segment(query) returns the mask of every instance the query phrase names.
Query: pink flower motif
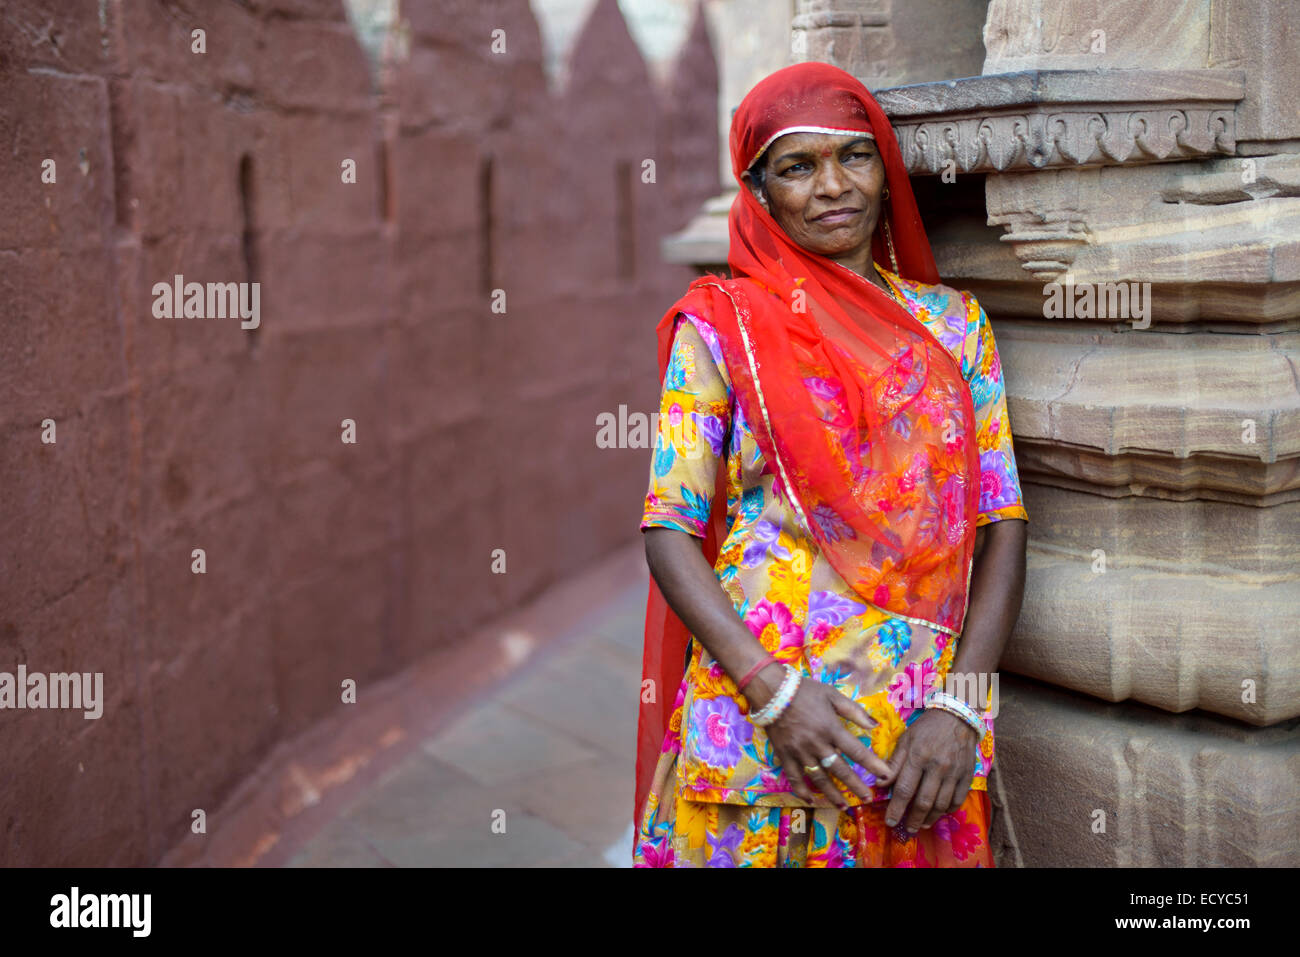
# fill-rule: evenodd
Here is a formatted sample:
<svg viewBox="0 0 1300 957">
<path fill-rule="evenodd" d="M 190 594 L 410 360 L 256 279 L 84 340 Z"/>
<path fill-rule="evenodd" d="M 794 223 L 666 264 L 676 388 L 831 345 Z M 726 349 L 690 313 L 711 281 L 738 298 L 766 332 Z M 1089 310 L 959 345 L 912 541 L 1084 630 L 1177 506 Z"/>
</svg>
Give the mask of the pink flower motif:
<svg viewBox="0 0 1300 957">
<path fill-rule="evenodd" d="M 886 606 L 890 598 L 890 591 L 887 585 L 881 584 L 877 588 L 873 594 L 873 603 L 882 608 Z"/>
<path fill-rule="evenodd" d="M 686 695 L 689 682 L 689 675 L 687 675 L 679 686 L 674 702 L 673 707 L 674 711 L 683 706 Z"/>
<path fill-rule="evenodd" d="M 933 660 L 927 657 L 920 662 L 909 663 L 903 672 L 896 674 L 888 689 L 889 701 L 904 722 L 915 711 L 920 710 L 923 706 L 925 694 L 934 687 L 936 676 Z"/>
<path fill-rule="evenodd" d="M 764 632 L 769 625 L 776 627 L 779 637 L 778 649 L 789 647 L 801 647 L 804 640 L 804 631 L 793 619 L 790 609 L 783 603 L 761 599 L 744 619 L 755 636 L 761 640 Z"/>
<path fill-rule="evenodd" d="M 941 411 L 941 407 L 935 401 L 924 395 L 920 395 L 914 401 L 914 408 L 917 415 L 924 415 L 933 418 Z"/>
<path fill-rule="evenodd" d="M 675 428 L 680 427 L 683 419 L 683 409 L 679 403 L 674 403 L 670 408 L 668 414 L 668 418 L 671 425 Z"/>
<path fill-rule="evenodd" d="M 978 826 L 973 822 L 967 821 L 965 811 L 960 810 L 955 813 L 941 817 L 933 826 L 935 834 L 950 844 L 957 859 L 964 860 L 982 844 Z"/>
<path fill-rule="evenodd" d="M 810 855 L 810 860 L 819 862 L 824 868 L 842 868 L 844 864 L 844 857 L 838 840 L 832 837 L 830 845 L 824 850 Z"/>
<path fill-rule="evenodd" d="M 829 632 L 836 626 L 827 618 L 820 618 L 817 621 L 809 638 L 809 642 L 814 644 L 823 643 L 827 640 Z"/>
<path fill-rule="evenodd" d="M 675 855 L 670 843 L 667 839 L 660 839 L 656 841 L 642 841 L 639 848 L 641 858 L 644 863 L 637 863 L 635 867 L 656 868 L 668 868 L 674 865 Z"/>
<path fill-rule="evenodd" d="M 981 498 L 997 499 L 1002 493 L 1002 483 L 1001 476 L 995 471 L 985 471 L 981 473 Z"/>
<path fill-rule="evenodd" d="M 946 482 L 943 491 L 944 520 L 947 540 L 950 545 L 955 545 L 960 542 L 965 535 L 967 526 L 967 518 L 965 514 L 965 504 L 961 485 L 954 476 Z"/>
<path fill-rule="evenodd" d="M 788 780 L 785 778 L 782 770 L 773 770 L 765 767 L 760 770 L 760 777 L 763 790 L 768 791 L 788 791 L 792 790 Z"/>
<path fill-rule="evenodd" d="M 916 856 L 915 860 L 911 860 L 903 861 L 895 865 L 895 867 L 916 868 L 930 868 L 934 866 L 933 864 L 925 855 L 923 846 L 918 842 L 916 846 Z"/>
</svg>

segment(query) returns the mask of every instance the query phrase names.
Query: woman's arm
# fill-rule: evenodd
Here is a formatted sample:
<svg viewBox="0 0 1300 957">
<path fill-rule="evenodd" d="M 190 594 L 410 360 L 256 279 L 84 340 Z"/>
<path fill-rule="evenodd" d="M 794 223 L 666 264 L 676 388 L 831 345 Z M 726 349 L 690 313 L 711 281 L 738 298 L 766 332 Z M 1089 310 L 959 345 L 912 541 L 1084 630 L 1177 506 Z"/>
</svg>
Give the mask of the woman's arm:
<svg viewBox="0 0 1300 957">
<path fill-rule="evenodd" d="M 1016 518 L 1008 518 L 980 527 L 988 535 L 986 546 L 973 567 L 969 610 L 964 629 L 951 669 L 952 674 L 991 674 L 996 671 L 1006 644 L 1018 618 L 1022 603 L 1026 571 L 1027 521 Z M 984 711 L 985 703 L 976 701 L 977 693 L 972 689 L 966 700 L 978 711 Z"/>
<path fill-rule="evenodd" d="M 644 530 L 647 564 L 666 601 L 694 636 L 736 682 L 767 654 L 761 644 L 739 617 L 702 552 L 698 539 L 684 532 L 664 527 L 652 527 Z M 784 677 L 784 668 L 774 663 L 766 666 L 751 681 L 744 693 L 754 710 L 761 709 L 775 693 Z M 664 694 L 675 689 L 663 689 Z"/>
<path fill-rule="evenodd" d="M 736 682 L 766 655 L 765 649 L 736 612 L 694 536 L 664 526 L 644 529 L 647 564 L 665 599 L 692 634 Z M 802 766 L 815 765 L 828 754 L 842 752 L 883 781 L 891 777 L 888 765 L 848 732 L 839 719 L 843 717 L 868 730 L 876 723 L 862 707 L 826 684 L 804 680 L 783 715 L 766 730 L 796 795 L 811 801 L 812 793 L 803 779 Z M 786 674 L 783 667 L 773 662 L 759 671 L 743 692 L 753 712 L 765 706 L 778 689 Z M 842 759 L 830 770 L 864 801 L 870 797 L 867 787 Z M 826 773 L 809 775 L 828 798 L 843 808 L 844 802 Z"/>
<path fill-rule="evenodd" d="M 974 750 L 979 741 L 974 730 L 955 715 L 939 710 L 927 710 L 905 730 L 889 762 L 898 775 L 886 816 L 886 824 L 892 827 L 901 820 L 910 831 L 928 826 L 962 805 L 970 789 L 974 770 Z M 1022 605 L 1025 576 L 1027 521 L 1009 517 L 981 527 L 977 532 L 976 556 L 972 571 L 970 606 L 949 674 L 991 674 L 995 672 Z M 985 704 L 978 701 L 976 688 L 967 692 L 968 703 L 982 714 Z"/>
</svg>

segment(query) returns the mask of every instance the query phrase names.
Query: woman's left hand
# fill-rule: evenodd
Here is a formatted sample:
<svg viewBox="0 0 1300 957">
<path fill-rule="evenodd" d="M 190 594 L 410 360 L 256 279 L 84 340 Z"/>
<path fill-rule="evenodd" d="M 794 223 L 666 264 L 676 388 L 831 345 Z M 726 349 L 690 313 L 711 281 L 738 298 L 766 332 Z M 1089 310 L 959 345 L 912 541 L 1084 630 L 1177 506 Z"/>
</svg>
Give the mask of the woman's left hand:
<svg viewBox="0 0 1300 957">
<path fill-rule="evenodd" d="M 975 769 L 975 749 L 979 742 L 976 731 L 962 719 L 946 711 L 930 708 L 916 718 L 901 735 L 888 764 L 894 773 L 894 783 L 886 814 L 886 824 L 892 828 L 901 821 L 907 829 L 914 832 L 929 827 L 943 816 L 956 810 L 964 803 L 971 786 Z"/>
</svg>

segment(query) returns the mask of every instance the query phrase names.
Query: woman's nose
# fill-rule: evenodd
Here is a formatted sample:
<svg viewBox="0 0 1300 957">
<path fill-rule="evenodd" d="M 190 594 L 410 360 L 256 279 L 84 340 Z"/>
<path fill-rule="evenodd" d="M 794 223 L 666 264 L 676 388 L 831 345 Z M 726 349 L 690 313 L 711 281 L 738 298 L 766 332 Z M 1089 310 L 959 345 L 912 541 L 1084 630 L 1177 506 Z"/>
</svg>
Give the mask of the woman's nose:
<svg viewBox="0 0 1300 957">
<path fill-rule="evenodd" d="M 833 198 L 842 195 L 847 189 L 848 181 L 839 163 L 834 159 L 821 165 L 817 175 L 816 190 L 819 195 Z"/>
</svg>

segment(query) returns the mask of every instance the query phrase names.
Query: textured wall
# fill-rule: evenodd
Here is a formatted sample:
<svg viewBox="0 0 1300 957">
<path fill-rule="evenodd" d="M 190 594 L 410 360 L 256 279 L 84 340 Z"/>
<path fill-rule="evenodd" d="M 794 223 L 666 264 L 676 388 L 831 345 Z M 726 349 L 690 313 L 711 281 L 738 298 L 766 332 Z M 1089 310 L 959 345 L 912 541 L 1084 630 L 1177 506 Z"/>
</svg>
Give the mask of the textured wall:
<svg viewBox="0 0 1300 957">
<path fill-rule="evenodd" d="M 376 81 L 337 0 L 266 0 L 204 4 L 198 15 L 155 0 L 17 1 L 0 20 L 0 295 L 6 303 L 0 340 L 0 670 L 104 672 L 104 717 L 90 721 L 76 711 L 0 710 L 0 864 L 135 865 L 152 863 L 188 834 L 193 809 L 214 810 L 270 751 L 340 705 L 340 682 L 388 676 L 635 535 L 646 452 L 596 448 L 597 413 L 652 408 L 657 395 L 652 327 L 690 276 L 658 262 L 658 241 L 718 189 L 714 111 L 718 85 L 708 38 L 698 26 L 682 52 L 682 83 L 655 89 L 613 0 L 600 2 L 574 52 L 569 87 L 548 91 L 536 25 L 525 1 L 408 3 L 406 43 L 391 43 Z M 236 319 L 156 319 L 151 288 L 179 272 L 189 281 L 261 283 L 261 327 L 244 331 Z M 491 573 L 493 548 L 506 549 L 507 574 Z M 206 574 L 193 574 L 191 549 L 206 550 Z M 341 183 L 341 162 L 356 160 L 357 183 Z M 57 442 L 41 442 L 41 420 L 56 420 Z M 341 442 L 341 421 L 356 420 L 357 443 Z M 56 160 L 56 183 L 40 182 L 44 158 Z M 489 309 L 493 289 L 506 291 L 506 314 Z M 656 183 L 641 182 L 642 160 L 656 160 Z M 206 30 L 206 53 L 191 52 L 194 28 Z M 505 30 L 505 52 L 491 51 L 494 29 Z"/>
</svg>

